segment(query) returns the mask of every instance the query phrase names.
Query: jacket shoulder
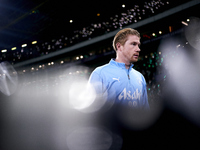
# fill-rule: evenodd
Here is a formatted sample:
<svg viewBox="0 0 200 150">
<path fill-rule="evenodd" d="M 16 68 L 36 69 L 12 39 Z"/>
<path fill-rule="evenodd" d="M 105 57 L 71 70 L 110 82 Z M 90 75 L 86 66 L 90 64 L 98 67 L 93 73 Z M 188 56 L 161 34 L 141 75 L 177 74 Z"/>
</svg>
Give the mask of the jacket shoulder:
<svg viewBox="0 0 200 150">
<path fill-rule="evenodd" d="M 106 72 L 108 69 L 109 71 L 110 65 L 109 64 L 105 64 L 105 65 L 100 66 L 94 69 L 96 70 L 92 71 L 95 72 L 99 74 Z"/>
</svg>

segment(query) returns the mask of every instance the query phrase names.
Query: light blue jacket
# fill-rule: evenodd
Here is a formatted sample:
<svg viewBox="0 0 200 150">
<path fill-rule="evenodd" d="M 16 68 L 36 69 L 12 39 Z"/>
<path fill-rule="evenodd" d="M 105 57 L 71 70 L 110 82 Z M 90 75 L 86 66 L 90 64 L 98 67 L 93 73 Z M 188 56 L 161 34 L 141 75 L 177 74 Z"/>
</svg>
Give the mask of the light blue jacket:
<svg viewBox="0 0 200 150">
<path fill-rule="evenodd" d="M 133 63 L 129 69 L 126 69 L 124 63 L 119 63 L 117 62 L 113 59 L 111 59 L 109 63 L 105 65 L 96 68 L 92 73 L 89 79 L 89 83 L 93 85 L 97 94 L 98 95 L 103 96 L 107 101 L 111 100 L 115 100 L 115 103 L 120 103 L 127 104 L 132 107 L 143 108 L 149 108 L 148 98 L 147 93 L 146 86 L 146 82 L 144 76 L 139 72 L 132 68 Z"/>
</svg>

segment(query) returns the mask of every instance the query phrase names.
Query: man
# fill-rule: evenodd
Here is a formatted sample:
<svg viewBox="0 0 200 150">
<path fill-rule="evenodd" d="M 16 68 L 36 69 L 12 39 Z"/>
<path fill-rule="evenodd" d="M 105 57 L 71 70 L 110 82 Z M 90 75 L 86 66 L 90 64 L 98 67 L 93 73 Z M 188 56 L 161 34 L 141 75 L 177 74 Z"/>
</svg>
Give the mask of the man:
<svg viewBox="0 0 200 150">
<path fill-rule="evenodd" d="M 131 107 L 142 108 L 149 108 L 149 105 L 147 95 L 146 86 L 146 82 L 143 75 L 134 69 L 132 68 L 134 63 L 138 61 L 139 53 L 141 51 L 139 47 L 140 45 L 140 34 L 138 31 L 131 28 L 126 28 L 119 31 L 115 36 L 113 42 L 113 47 L 116 52 L 116 59 L 111 59 L 109 63 L 105 65 L 96 68 L 92 73 L 89 79 L 89 83 L 93 85 L 97 95 L 109 102 L 114 100 L 115 103 L 119 103 L 126 104 Z"/>
</svg>

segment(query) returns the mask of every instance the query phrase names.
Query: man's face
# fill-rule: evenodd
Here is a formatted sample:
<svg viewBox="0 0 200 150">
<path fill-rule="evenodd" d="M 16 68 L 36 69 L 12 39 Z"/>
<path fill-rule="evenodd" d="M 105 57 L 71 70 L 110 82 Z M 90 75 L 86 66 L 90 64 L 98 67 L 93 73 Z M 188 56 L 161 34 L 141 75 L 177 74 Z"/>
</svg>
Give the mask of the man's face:
<svg viewBox="0 0 200 150">
<path fill-rule="evenodd" d="M 125 64 L 137 62 L 138 60 L 140 50 L 139 45 L 140 47 L 140 38 L 138 36 L 134 35 L 129 35 L 127 40 L 124 45 L 120 45 L 121 54 L 120 56 L 121 58 L 119 59 L 123 60 L 123 61 Z"/>
</svg>

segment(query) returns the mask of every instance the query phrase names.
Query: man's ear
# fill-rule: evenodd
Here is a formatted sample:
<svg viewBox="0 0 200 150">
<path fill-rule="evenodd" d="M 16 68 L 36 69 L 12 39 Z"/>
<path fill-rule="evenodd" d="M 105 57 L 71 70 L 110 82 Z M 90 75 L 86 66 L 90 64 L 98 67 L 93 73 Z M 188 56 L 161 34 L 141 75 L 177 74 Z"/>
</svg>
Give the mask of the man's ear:
<svg viewBox="0 0 200 150">
<path fill-rule="evenodd" d="M 121 51 L 121 49 L 122 45 L 118 42 L 117 44 L 116 42 L 116 49 L 120 51 Z"/>
</svg>

